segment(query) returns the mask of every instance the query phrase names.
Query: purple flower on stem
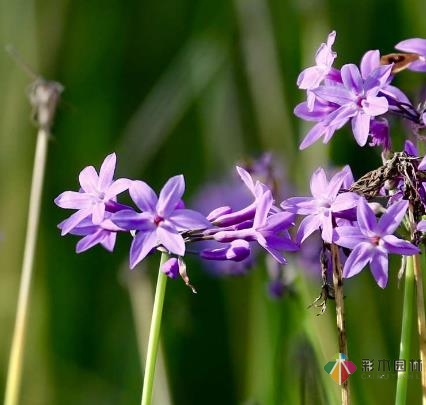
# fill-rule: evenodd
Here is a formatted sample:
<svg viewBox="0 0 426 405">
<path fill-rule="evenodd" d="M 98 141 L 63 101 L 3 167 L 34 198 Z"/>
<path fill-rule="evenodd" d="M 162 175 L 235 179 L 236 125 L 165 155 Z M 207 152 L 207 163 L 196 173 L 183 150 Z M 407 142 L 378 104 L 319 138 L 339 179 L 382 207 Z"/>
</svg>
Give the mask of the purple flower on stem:
<svg viewBox="0 0 426 405">
<path fill-rule="evenodd" d="M 313 197 L 293 197 L 283 201 L 281 205 L 283 209 L 294 213 L 307 216 L 301 222 L 296 238 L 299 243 L 301 243 L 316 230 L 322 228 L 322 239 L 326 242 L 331 243 L 333 234 L 333 219 L 337 216 L 350 219 L 350 211 L 357 205 L 359 198 L 357 194 L 350 192 L 346 192 L 339 194 L 339 192 L 348 177 L 352 180 L 352 175 L 349 166 L 345 166 L 341 171 L 336 174 L 328 181 L 324 169 L 318 168 L 313 174 L 310 181 L 310 188 Z"/>
<path fill-rule="evenodd" d="M 73 214 L 61 224 L 62 236 L 68 233 L 75 227 L 81 223 L 85 218 L 90 217 L 94 225 L 98 225 L 105 219 L 105 211 L 114 211 L 120 208 L 116 201 L 116 196 L 129 188 L 131 180 L 123 178 L 113 180 L 116 163 L 116 155 L 113 153 L 106 157 L 102 164 L 98 175 L 97 171 L 93 166 L 89 166 L 82 170 L 79 175 L 79 180 L 81 188 L 80 192 L 68 191 L 64 192 L 57 197 L 54 201 L 59 207 L 67 209 L 77 209 L 78 211 Z"/>
<path fill-rule="evenodd" d="M 282 256 L 282 251 L 296 251 L 300 247 L 291 240 L 287 230 L 293 224 L 294 218 L 294 214 L 287 212 L 280 212 L 269 215 L 274 202 L 271 191 L 269 189 L 257 200 L 256 211 L 251 228 L 227 231 L 219 231 L 214 236 L 215 240 L 221 242 L 231 242 L 240 239 L 248 241 L 256 241 L 276 259 L 280 264 L 286 264 L 286 259 Z"/>
<path fill-rule="evenodd" d="M 158 197 L 151 187 L 142 181 L 133 181 L 129 189 L 130 196 L 142 213 L 131 210 L 123 210 L 116 213 L 112 216 L 112 221 L 123 229 L 136 231 L 130 250 L 130 268 L 134 268 L 152 250 L 161 245 L 171 253 L 181 256 L 185 254 L 185 242 L 181 234 L 183 231 L 203 229 L 211 227 L 210 222 L 201 214 L 196 211 L 180 208 L 185 186 L 183 175 L 178 175 L 168 180 L 162 189 Z"/>
<path fill-rule="evenodd" d="M 370 122 L 371 118 L 386 113 L 389 108 L 388 100 L 383 96 L 379 95 L 380 90 L 388 85 L 391 72 L 392 65 L 382 66 L 373 70 L 367 77 L 363 78 L 357 66 L 352 64 L 347 64 L 341 68 L 342 85 L 337 84 L 331 85 L 323 85 L 313 90 L 316 96 L 328 102 L 336 104 L 340 107 L 326 117 L 325 126 L 340 127 L 350 119 L 352 123 L 352 129 L 357 142 L 361 147 L 366 144 L 370 130 Z M 317 141 L 311 138 L 310 143 Z M 304 142 L 306 146 L 307 141 L 305 138 Z"/>
<path fill-rule="evenodd" d="M 377 283 L 382 288 L 386 287 L 388 279 L 388 254 L 411 255 L 419 253 L 419 249 L 409 242 L 398 238 L 393 234 L 400 224 L 408 208 L 408 201 L 401 201 L 396 203 L 389 207 L 386 213 L 377 221 L 374 213 L 365 199 L 360 199 L 357 208 L 357 220 L 358 226 L 342 226 L 335 229 L 336 234 L 335 243 L 352 250 L 343 268 L 343 277 L 348 278 L 358 274 L 369 263 L 371 271 Z"/>
<path fill-rule="evenodd" d="M 315 60 L 316 65 L 304 69 L 299 75 L 297 81 L 298 88 L 307 90 L 308 94 L 308 107 L 311 111 L 314 105 L 315 95 L 311 90 L 318 87 L 324 79 L 326 79 L 332 70 L 332 66 L 337 54 L 332 49 L 336 36 L 336 32 L 332 31 L 328 36 L 326 43 L 322 43 L 316 53 Z M 336 72 L 335 76 L 339 77 L 338 71 L 334 69 L 334 72 Z"/>
</svg>

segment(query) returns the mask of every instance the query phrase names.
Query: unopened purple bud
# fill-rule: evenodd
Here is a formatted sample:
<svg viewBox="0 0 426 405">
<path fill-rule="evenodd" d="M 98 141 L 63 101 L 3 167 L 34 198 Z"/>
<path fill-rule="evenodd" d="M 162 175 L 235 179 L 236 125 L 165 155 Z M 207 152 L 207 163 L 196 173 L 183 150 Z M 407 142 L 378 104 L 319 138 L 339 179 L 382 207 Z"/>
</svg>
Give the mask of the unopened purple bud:
<svg viewBox="0 0 426 405">
<path fill-rule="evenodd" d="M 208 221 L 212 222 L 216 220 L 220 217 L 224 215 L 228 214 L 232 212 L 232 208 L 228 206 L 224 206 L 215 209 L 208 214 L 206 218 L 207 218 Z"/>
<path fill-rule="evenodd" d="M 179 274 L 179 266 L 178 259 L 173 257 L 169 259 L 162 265 L 161 269 L 164 274 L 169 277 L 173 279 L 177 278 Z"/>
<path fill-rule="evenodd" d="M 236 230 L 224 231 L 220 231 L 213 235 L 214 240 L 224 243 L 236 241 L 236 240 L 241 239 L 252 241 L 256 240 L 253 234 L 253 230 L 251 228 L 249 229 Z"/>
<path fill-rule="evenodd" d="M 235 225 L 245 221 L 253 219 L 256 211 L 256 201 L 248 206 L 238 211 L 227 214 L 222 215 L 214 221 L 214 225 L 223 227 Z"/>
<path fill-rule="evenodd" d="M 281 298 L 284 294 L 285 290 L 285 286 L 282 280 L 271 280 L 268 285 L 268 289 L 269 295 L 273 298 L 277 299 Z"/>
<path fill-rule="evenodd" d="M 229 260 L 239 262 L 247 258 L 250 254 L 251 250 L 248 242 L 244 240 L 233 240 L 228 247 L 209 250 L 203 250 L 200 254 L 201 257 L 207 260 Z"/>
</svg>

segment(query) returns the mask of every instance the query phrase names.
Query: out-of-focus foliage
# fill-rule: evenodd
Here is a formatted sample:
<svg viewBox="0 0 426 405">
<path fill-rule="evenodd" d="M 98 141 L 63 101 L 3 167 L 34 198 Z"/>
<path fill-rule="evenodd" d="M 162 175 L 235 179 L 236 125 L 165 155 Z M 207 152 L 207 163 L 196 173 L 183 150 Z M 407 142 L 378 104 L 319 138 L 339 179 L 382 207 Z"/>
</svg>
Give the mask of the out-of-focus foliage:
<svg viewBox="0 0 426 405">
<path fill-rule="evenodd" d="M 17 297 L 36 129 L 32 124 L 25 90 L 31 80 L 3 49 L 11 43 L 38 74 L 61 82 L 65 87 L 50 146 L 27 339 L 21 404 L 131 404 L 140 402 L 142 374 L 138 339 L 144 347 L 150 313 L 149 286 L 155 275 L 156 258 L 131 273 L 126 267 L 129 239 L 121 238 L 113 256 L 100 248 L 77 256 L 74 252 L 75 238 L 61 238 L 56 226 L 65 216 L 52 202 L 61 191 L 77 188 L 77 175 L 85 165 L 99 165 L 108 152 L 117 151 L 119 175 L 144 179 L 158 188 L 170 175 L 185 174 L 188 199 L 207 181 L 228 173 L 235 161 L 271 149 L 286 165 L 292 179 L 305 191 L 311 169 L 321 164 L 351 164 L 358 175 L 377 165 L 375 152 L 361 151 L 343 130 L 328 148 L 321 144 L 299 154 L 296 145 L 306 128 L 291 115 L 294 105 L 304 97 L 295 86 L 298 71 L 312 62 L 315 50 L 333 28 L 337 31 L 338 64 L 357 62 L 368 48 L 391 52 L 395 43 L 409 37 L 426 37 L 423 1 L 307 0 L 201 0 L 128 1 L 0 0 L 0 170 L 0 389 L 3 393 Z M 175 404 L 261 404 L 334 403 L 338 387 L 322 368 L 337 351 L 332 302 L 326 315 L 317 318 L 314 311 L 305 309 L 320 290 L 320 275 L 307 279 L 300 268 L 292 290 L 280 302 L 269 299 L 266 292 L 266 273 L 260 264 L 247 278 L 217 279 L 205 272 L 197 261 L 188 261 L 188 272 L 199 293 L 195 295 L 180 281 L 169 282 L 162 333 L 166 370 L 171 396 Z M 387 290 L 379 290 L 368 272 L 346 282 L 346 300 L 350 358 L 360 369 L 350 379 L 355 404 L 392 403 L 396 380 L 362 379 L 361 359 L 398 359 L 402 292 L 396 285 L 397 262 Z M 417 92 L 425 77 L 404 75 L 400 78 L 410 91 Z M 413 399 L 420 393 L 414 380 L 409 389 Z M 164 395 L 167 384 L 159 377 L 156 384 Z"/>
</svg>

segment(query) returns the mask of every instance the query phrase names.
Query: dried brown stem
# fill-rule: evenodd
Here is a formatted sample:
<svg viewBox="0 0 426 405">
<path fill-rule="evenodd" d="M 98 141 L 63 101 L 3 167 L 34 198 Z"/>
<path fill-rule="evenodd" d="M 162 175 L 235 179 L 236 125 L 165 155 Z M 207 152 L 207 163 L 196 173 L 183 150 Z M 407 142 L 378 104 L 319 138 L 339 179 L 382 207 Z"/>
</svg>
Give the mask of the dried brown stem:
<svg viewBox="0 0 426 405">
<path fill-rule="evenodd" d="M 342 267 L 339 256 L 339 249 L 336 244 L 332 243 L 331 246 L 332 263 L 333 271 L 333 281 L 335 298 L 336 308 L 336 319 L 338 334 L 339 353 L 342 353 L 348 356 L 347 341 L 344 311 L 344 295 L 343 290 Z M 350 403 L 348 379 L 342 385 L 341 400 L 342 398 L 342 405 L 349 405 Z"/>
</svg>

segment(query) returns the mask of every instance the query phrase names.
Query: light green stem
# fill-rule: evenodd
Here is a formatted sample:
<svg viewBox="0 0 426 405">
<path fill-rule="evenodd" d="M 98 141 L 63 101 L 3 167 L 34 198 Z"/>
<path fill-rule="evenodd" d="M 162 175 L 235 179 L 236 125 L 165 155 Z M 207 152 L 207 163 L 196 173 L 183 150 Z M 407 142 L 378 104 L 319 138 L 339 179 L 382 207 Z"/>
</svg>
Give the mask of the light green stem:
<svg viewBox="0 0 426 405">
<path fill-rule="evenodd" d="M 421 371 L 422 393 L 422 404 L 426 405 L 426 367 L 425 369 L 426 361 L 426 326 L 425 305 L 424 301 L 423 280 L 421 269 L 420 258 L 418 254 L 413 257 L 413 267 L 416 286 L 416 295 L 417 315 L 417 319 L 419 338 L 419 348 L 420 358 L 422 366 Z"/>
<path fill-rule="evenodd" d="M 155 367 L 159 344 L 159 340 L 163 306 L 167 282 L 167 277 L 161 270 L 162 265 L 167 261 L 168 257 L 167 253 L 162 253 L 158 275 L 153 309 L 148 343 L 147 354 L 144 377 L 141 405 L 150 405 L 152 400 L 154 376 L 155 376 Z"/>
<path fill-rule="evenodd" d="M 408 380 L 408 373 L 407 368 L 410 356 L 411 340 L 411 336 L 413 325 L 413 319 L 415 296 L 414 260 L 413 256 L 408 256 L 405 274 L 404 299 L 402 318 L 402 326 L 400 346 L 400 352 L 399 359 L 405 360 L 406 367 L 405 371 L 398 373 L 395 404 L 398 405 L 405 405 L 406 401 Z"/>
<path fill-rule="evenodd" d="M 33 171 L 26 236 L 18 301 L 9 362 L 6 386 L 5 400 L 4 405 L 16 405 L 18 402 L 22 373 L 22 369 L 28 313 L 30 290 L 32 279 L 35 250 L 38 228 L 41 198 L 49 134 L 48 130 L 40 129 L 38 134 Z"/>
</svg>

